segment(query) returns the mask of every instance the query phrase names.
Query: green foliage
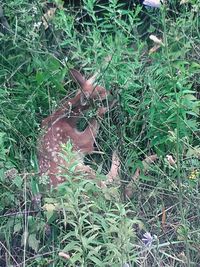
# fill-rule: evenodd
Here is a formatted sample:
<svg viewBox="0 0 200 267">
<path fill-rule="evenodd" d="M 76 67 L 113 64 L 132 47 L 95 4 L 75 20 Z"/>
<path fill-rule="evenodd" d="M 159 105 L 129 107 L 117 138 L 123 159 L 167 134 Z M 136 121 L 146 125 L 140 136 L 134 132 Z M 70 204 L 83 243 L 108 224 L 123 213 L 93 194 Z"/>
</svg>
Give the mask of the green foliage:
<svg viewBox="0 0 200 267">
<path fill-rule="evenodd" d="M 29 266 L 66 266 L 66 259 L 59 257 L 58 253 L 62 251 L 70 255 L 67 266 L 122 266 L 126 263 L 132 266 L 157 266 L 157 264 L 165 266 L 196 266 L 200 261 L 198 252 L 199 236 L 199 159 L 200 155 L 199 138 L 200 78 L 199 49 L 200 44 L 199 23 L 199 1 L 192 1 L 182 4 L 176 1 L 169 1 L 160 8 L 144 7 L 136 1 L 128 7 L 127 1 L 104 1 L 84 0 L 80 7 L 65 4 L 61 1 L 47 1 L 55 4 L 56 9 L 50 17 L 48 12 L 49 6 L 45 1 L 14 0 L 2 4 L 4 18 L 0 17 L 1 22 L 7 20 L 9 28 L 0 33 L 0 171 L 1 198 L 0 205 L 0 244 L 2 248 L 1 267 L 22 264 Z M 84 175 L 73 176 L 77 161 L 73 161 L 75 156 L 69 142 L 64 148 L 70 158 L 63 157 L 65 161 L 73 162 L 66 176 L 68 181 L 55 190 L 47 190 L 48 177 L 39 177 L 37 162 L 37 141 L 39 136 L 41 120 L 55 110 L 62 98 L 71 96 L 76 90 L 68 73 L 69 67 L 74 67 L 89 75 L 98 72 L 98 83 L 106 87 L 112 94 L 116 104 L 111 108 L 102 122 L 97 140 L 102 156 L 94 156 L 90 163 L 98 172 L 105 173 L 109 170 L 112 152 L 117 149 L 121 163 L 122 196 L 124 192 L 123 187 L 134 175 L 137 168 L 141 169 L 140 175 L 132 185 L 133 198 L 123 203 L 118 188 L 114 185 L 104 190 L 100 190 L 94 181 L 85 180 Z M 144 248 L 140 241 L 144 229 L 157 235 L 157 247 Z M 156 153 L 159 159 L 153 164 L 143 166 L 142 160 Z M 96 112 L 88 112 L 80 123 L 79 128 L 84 130 L 85 124 Z M 162 42 L 159 49 L 149 36 L 156 35 Z M 105 180 L 104 174 L 97 174 L 97 178 Z M 146 225 L 139 223 L 136 217 Z"/>
<path fill-rule="evenodd" d="M 46 214 L 49 222 L 56 221 L 55 212 L 59 210 L 63 215 L 63 218 L 60 217 L 59 224 L 64 226 L 63 231 L 66 233 L 56 237 L 62 241 L 57 250 L 63 250 L 66 254 L 71 255 L 68 262 L 69 266 L 73 266 L 77 264 L 88 266 L 106 266 L 110 264 L 113 264 L 117 266 L 126 262 L 134 262 L 135 258 L 134 254 L 135 250 L 135 234 L 133 228 L 134 225 L 139 223 L 138 221 L 128 215 L 128 213 L 132 213 L 128 207 L 119 202 L 107 201 L 106 202 L 101 190 L 96 188 L 95 184 L 84 180 L 81 176 L 82 181 L 75 183 L 69 177 L 68 182 L 62 185 L 60 189 L 63 195 L 60 198 L 60 192 L 55 198 L 47 199 L 48 204 L 45 204 Z M 99 201 L 91 195 L 91 191 L 98 195 Z M 59 263 L 61 260 L 57 259 Z"/>
</svg>

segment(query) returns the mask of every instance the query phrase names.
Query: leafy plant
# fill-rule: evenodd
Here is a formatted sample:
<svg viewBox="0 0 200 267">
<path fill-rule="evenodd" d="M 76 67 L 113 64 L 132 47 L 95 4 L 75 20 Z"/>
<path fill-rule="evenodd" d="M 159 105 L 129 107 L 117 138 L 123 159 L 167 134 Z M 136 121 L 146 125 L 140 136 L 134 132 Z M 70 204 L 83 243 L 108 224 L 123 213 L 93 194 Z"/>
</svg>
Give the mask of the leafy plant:
<svg viewBox="0 0 200 267">
<path fill-rule="evenodd" d="M 32 266 L 124 266 L 155 266 L 159 265 L 170 266 L 196 266 L 199 262 L 198 246 L 199 240 L 199 106 L 199 6 L 199 1 L 167 1 L 159 8 L 145 7 L 137 1 L 131 2 L 111 0 L 107 2 L 88 0 L 84 0 L 80 6 L 68 5 L 61 1 L 36 1 L 16 0 L 1 4 L 0 22 L 8 26 L 2 30 L 1 24 L 0 41 L 1 48 L 0 63 L 0 180 L 1 185 L 0 224 L 1 266 L 21 265 Z M 81 174 L 74 179 L 72 174 L 75 165 L 71 166 L 66 182 L 55 191 L 47 190 L 48 176 L 45 181 L 38 176 L 37 157 L 37 140 L 39 135 L 41 120 L 50 114 L 58 106 L 61 99 L 70 97 L 76 89 L 67 71 L 72 67 L 79 69 L 88 76 L 98 72 L 98 84 L 102 84 L 113 96 L 115 103 L 102 121 L 97 142 L 102 154 L 97 156 L 90 157 L 91 164 L 97 171 L 97 177 L 104 179 L 104 174 L 109 170 L 112 152 L 117 150 L 121 163 L 121 192 L 123 196 L 126 183 L 136 176 L 132 184 L 133 198 L 125 203 L 121 200 L 119 190 L 114 185 L 102 192 L 93 181 L 85 180 Z M 158 160 L 148 168 L 143 168 L 143 161 L 146 157 L 157 153 Z M 156 242 L 147 247 L 141 242 L 143 233 L 147 229 L 149 234 L 144 235 Z M 74 156 L 69 143 L 66 147 L 68 155 Z M 67 254 L 67 259 L 58 255 L 60 251 Z M 136 170 L 140 170 L 139 175 L 135 176 Z M 80 128 L 84 130 L 84 125 L 80 124 Z"/>
</svg>

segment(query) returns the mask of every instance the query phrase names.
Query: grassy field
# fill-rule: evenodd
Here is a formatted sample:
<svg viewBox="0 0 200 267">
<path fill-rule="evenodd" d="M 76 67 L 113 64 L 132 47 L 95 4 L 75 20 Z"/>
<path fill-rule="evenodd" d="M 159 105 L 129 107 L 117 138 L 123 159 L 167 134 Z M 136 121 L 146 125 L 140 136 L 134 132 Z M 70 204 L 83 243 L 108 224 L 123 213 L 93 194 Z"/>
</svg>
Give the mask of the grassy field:
<svg viewBox="0 0 200 267">
<path fill-rule="evenodd" d="M 0 157 L 0 266 L 5 267 L 69 266 L 134 267 L 196 267 L 200 266 L 200 130 L 199 124 L 200 92 L 200 0 L 166 1 L 157 8 L 143 5 L 138 1 L 122 1 L 112 0 L 106 1 L 84 0 L 77 4 L 60 1 L 14 0 L 0 2 Z M 76 178 L 76 183 L 72 174 L 67 181 L 56 190 L 48 190 L 48 177 L 39 177 L 37 158 L 37 142 L 41 132 L 40 125 L 41 121 L 55 110 L 64 97 L 68 98 L 77 91 L 77 87 L 69 73 L 69 68 L 75 68 L 88 77 L 98 72 L 98 82 L 111 92 L 116 103 L 102 120 L 97 141 L 100 152 L 85 158 L 86 163 L 94 168 L 101 179 L 105 179 L 105 174 L 109 171 L 113 150 L 118 153 L 121 164 L 119 176 L 122 184 L 113 184 L 103 190 L 82 176 Z M 129 184 L 132 194 L 130 198 L 125 196 L 125 188 L 139 168 L 141 173 Z M 95 107 L 80 123 L 79 127 L 84 127 L 85 122 L 96 114 Z M 157 160 L 149 165 L 144 159 L 157 154 Z M 65 149 L 72 158 L 74 153 L 68 143 Z"/>
</svg>

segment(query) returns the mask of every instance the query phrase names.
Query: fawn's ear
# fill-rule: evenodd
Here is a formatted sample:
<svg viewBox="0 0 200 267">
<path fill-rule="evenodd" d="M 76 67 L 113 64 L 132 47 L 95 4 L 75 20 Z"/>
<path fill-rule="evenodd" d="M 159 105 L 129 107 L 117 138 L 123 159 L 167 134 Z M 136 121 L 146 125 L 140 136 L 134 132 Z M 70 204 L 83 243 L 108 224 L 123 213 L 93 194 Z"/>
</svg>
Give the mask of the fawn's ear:
<svg viewBox="0 0 200 267">
<path fill-rule="evenodd" d="M 97 72 L 87 80 L 87 83 L 90 85 L 95 85 L 95 82 L 98 76 L 98 72 Z"/>
<path fill-rule="evenodd" d="M 82 88 L 83 86 L 84 85 L 86 81 L 83 75 L 78 71 L 74 69 L 70 69 L 70 72 L 74 80 L 79 83 L 79 84 Z"/>
</svg>

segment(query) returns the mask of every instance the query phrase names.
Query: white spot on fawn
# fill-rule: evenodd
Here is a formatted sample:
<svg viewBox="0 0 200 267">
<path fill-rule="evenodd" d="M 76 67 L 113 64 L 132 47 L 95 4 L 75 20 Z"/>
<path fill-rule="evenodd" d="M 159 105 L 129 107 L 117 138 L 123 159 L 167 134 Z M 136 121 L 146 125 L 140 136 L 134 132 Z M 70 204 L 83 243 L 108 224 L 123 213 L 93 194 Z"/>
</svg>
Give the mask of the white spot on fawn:
<svg viewBox="0 0 200 267">
<path fill-rule="evenodd" d="M 65 165 L 65 163 L 66 163 L 64 159 L 61 159 L 60 162 L 60 164 Z"/>
<path fill-rule="evenodd" d="M 57 153 L 55 152 L 57 151 L 53 151 L 51 154 L 52 157 L 55 157 Z"/>
</svg>

